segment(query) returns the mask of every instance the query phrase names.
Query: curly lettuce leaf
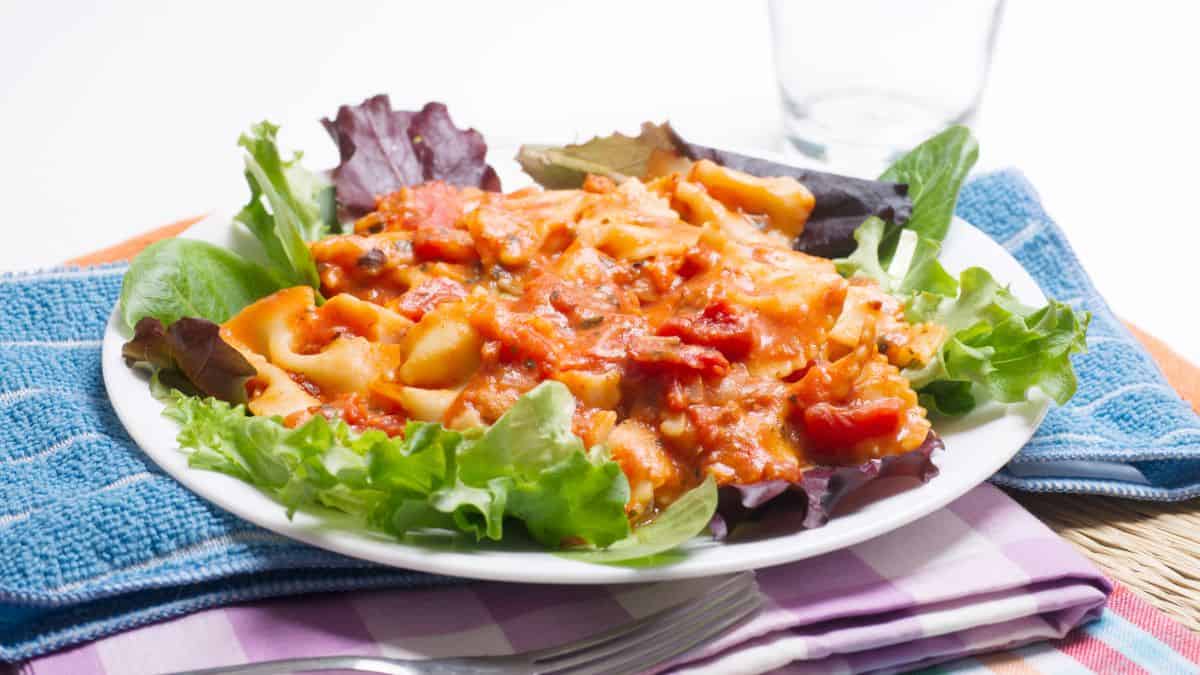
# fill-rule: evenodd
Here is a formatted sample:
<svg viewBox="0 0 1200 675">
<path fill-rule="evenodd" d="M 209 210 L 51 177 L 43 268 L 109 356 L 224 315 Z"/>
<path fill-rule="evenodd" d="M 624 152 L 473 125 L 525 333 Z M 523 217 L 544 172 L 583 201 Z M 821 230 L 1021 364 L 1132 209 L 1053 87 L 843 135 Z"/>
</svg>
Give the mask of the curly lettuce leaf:
<svg viewBox="0 0 1200 675">
<path fill-rule="evenodd" d="M 327 233 L 333 224 L 327 220 L 331 215 L 328 187 L 321 179 L 301 166 L 299 152 L 290 161 L 283 160 L 276 138 L 279 127 L 265 121 L 255 125 L 239 139 L 239 145 L 246 149 L 245 176 L 252 195 L 234 220 L 245 225 L 261 245 L 271 271 L 289 286 L 306 285 L 319 289 L 317 270 L 306 241 L 317 239 Z"/>
<path fill-rule="evenodd" d="M 902 372 L 917 390 L 925 407 L 942 414 L 956 416 L 971 412 L 980 400 L 992 399 L 1004 402 L 1026 401 L 1030 389 L 1036 387 L 1061 404 L 1069 400 L 1076 390 L 1076 378 L 1069 355 L 1086 351 L 1086 331 L 1091 314 L 1075 311 L 1067 304 L 1051 300 L 1043 308 L 1030 308 L 1017 301 L 1010 291 L 995 281 L 987 271 L 977 267 L 965 269 L 956 280 L 936 262 L 937 243 L 926 248 L 922 258 L 919 246 L 903 276 L 893 276 L 879 258 L 878 247 L 885 233 L 885 224 L 877 219 L 868 219 L 855 234 L 860 247 L 849 257 L 838 261 L 838 269 L 848 276 L 859 274 L 876 279 L 883 288 L 905 301 L 906 317 L 911 323 L 930 322 L 945 326 L 949 334 L 932 361 L 920 368 L 909 368 Z"/>
<path fill-rule="evenodd" d="M 599 450 L 586 454 L 581 440 L 570 430 L 576 402 L 564 384 L 548 380 L 526 394 L 476 440 L 460 449 L 456 457 L 458 489 L 449 495 L 457 500 L 469 499 L 481 504 L 502 501 L 504 514 L 522 520 L 533 537 L 547 546 L 559 547 L 566 541 L 579 540 L 603 548 L 624 537 L 630 532 L 624 508 L 629 498 L 629 485 L 619 466 Z M 485 517 L 489 538 L 500 525 Z"/>
<path fill-rule="evenodd" d="M 367 99 L 360 104 L 341 106 L 333 119 L 324 118 L 321 123 L 338 146 L 340 163 L 332 172 L 338 201 L 349 215 L 357 217 L 374 210 L 376 196 L 387 194 L 406 186 L 437 179 L 458 186 L 472 186 L 492 191 L 500 191 L 499 176 L 486 161 L 487 146 L 481 134 L 473 129 L 462 130 L 454 125 L 444 104 L 431 102 L 415 112 L 394 110 L 387 95 L 380 94 Z"/>
<path fill-rule="evenodd" d="M 941 249 L 941 242 L 915 237 L 916 242 L 906 267 L 899 276 L 893 276 L 894 271 L 881 256 L 881 249 L 888 234 L 889 225 L 879 218 L 872 217 L 863 222 L 853 234 L 857 247 L 849 256 L 834 261 L 839 272 L 845 277 L 864 276 L 875 280 L 881 288 L 900 297 L 905 298 L 915 293 L 926 293 L 942 296 L 954 296 L 958 290 L 958 281 L 943 268 L 938 259 Z"/>
<path fill-rule="evenodd" d="M 1077 381 L 1069 356 L 1086 350 L 1086 330 L 1091 316 L 1086 312 L 1076 313 L 1069 305 L 1053 300 L 1042 308 L 1024 306 L 985 270 L 975 267 L 963 271 L 959 278 L 960 293 L 954 299 L 924 293 L 909 302 L 907 313 L 910 321 L 929 321 L 946 326 L 950 335 L 934 360 L 921 368 L 904 372 L 930 408 L 951 414 L 969 411 L 966 401 L 973 385 L 980 388 L 987 397 L 1003 402 L 1026 401 L 1029 389 L 1036 387 L 1062 405 L 1075 393 Z"/>
<path fill-rule="evenodd" d="M 901 228 L 872 217 L 855 230 L 856 250 L 836 263 L 843 276 L 867 276 L 904 301 L 909 322 L 933 322 L 946 327 L 949 335 L 930 364 L 904 371 L 927 408 L 949 416 L 970 413 L 983 398 L 1013 403 L 1027 399 L 1029 390 L 1036 387 L 1061 404 L 1075 394 L 1076 378 L 1069 355 L 1086 350 L 1086 329 L 1091 316 L 1053 300 L 1040 309 L 1024 306 L 983 268 L 971 267 L 955 278 L 937 261 L 942 242 L 950 228 L 959 190 L 978 153 L 977 145 L 965 127 L 953 127 L 921 144 L 882 175 L 886 179 L 907 181 L 914 201 L 912 218 Z M 912 254 L 898 270 L 897 245 L 905 235 L 913 239 Z"/>
<path fill-rule="evenodd" d="M 1034 386 L 1062 404 L 1075 394 L 1075 374 L 1069 354 L 1085 351 L 1088 314 L 1054 300 L 1038 310 L 1021 304 L 983 268 L 965 269 L 956 280 L 936 259 L 953 218 L 960 187 L 978 154 L 978 146 L 965 127 L 953 127 L 919 145 L 883 174 L 883 178 L 908 181 L 913 198 L 913 215 L 904 228 L 876 219 L 868 219 L 853 233 L 858 245 L 852 254 L 835 262 L 845 276 L 867 276 L 904 301 L 908 322 L 935 322 L 947 328 L 949 336 L 929 364 L 904 371 L 930 410 L 953 416 L 973 411 L 980 400 L 1024 401 Z M 912 240 L 912 254 L 899 270 L 895 254 L 904 235 Z"/>
<path fill-rule="evenodd" d="M 549 546 L 583 543 L 603 549 L 627 536 L 631 528 L 624 510 L 629 498 L 629 483 L 620 468 L 602 449 L 588 455 L 578 451 L 540 471 L 534 479 L 524 481 L 513 479 L 508 494 L 506 513 L 523 521 L 535 539 Z"/>
<path fill-rule="evenodd" d="M 493 478 L 507 476 L 530 479 L 546 468 L 576 453 L 583 454 L 583 442 L 570 430 L 574 409 L 574 398 L 566 386 L 556 382 L 546 382 L 524 395 L 471 446 L 460 453 L 462 465 L 459 469 L 459 476 L 469 484 L 480 485 Z"/>
<path fill-rule="evenodd" d="M 481 539 L 502 540 L 508 521 L 520 521 L 531 536 L 546 547 L 583 546 L 602 548 L 627 538 L 631 532 L 624 509 L 630 488 L 619 466 L 598 449 L 588 453 L 570 429 L 575 402 L 564 385 L 550 381 L 530 391 L 489 429 L 457 432 L 432 423 L 410 422 L 403 436 L 390 438 L 376 429 L 357 433 L 342 421 L 315 416 L 297 429 L 286 428 L 279 419 L 249 416 L 243 406 L 171 392 L 165 414 L 180 424 L 179 443 L 189 454 L 190 466 L 226 473 L 268 491 L 290 511 L 315 505 L 333 508 L 360 519 L 366 525 L 400 537 L 427 528 L 450 529 Z"/>
<path fill-rule="evenodd" d="M 881 218 L 872 217 L 865 220 L 855 231 L 853 236 L 857 246 L 849 256 L 834 261 L 840 274 L 848 278 L 856 276 L 865 276 L 875 280 L 884 291 L 892 292 L 896 291 L 897 280 L 893 279 L 879 255 L 879 248 L 886 233 L 887 225 Z"/>
</svg>

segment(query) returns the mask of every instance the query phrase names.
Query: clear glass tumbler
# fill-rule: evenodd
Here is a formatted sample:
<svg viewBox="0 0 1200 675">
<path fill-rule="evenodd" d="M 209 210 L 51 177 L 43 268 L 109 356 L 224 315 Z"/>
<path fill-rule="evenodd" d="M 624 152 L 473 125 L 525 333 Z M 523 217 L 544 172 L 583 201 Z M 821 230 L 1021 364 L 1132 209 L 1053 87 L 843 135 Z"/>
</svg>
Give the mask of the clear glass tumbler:
<svg viewBox="0 0 1200 675">
<path fill-rule="evenodd" d="M 784 104 L 785 132 L 791 148 L 841 170 L 871 173 L 886 165 L 892 158 L 951 124 L 970 124 L 975 116 L 985 84 L 1004 0 L 769 0 L 776 70 Z"/>
</svg>

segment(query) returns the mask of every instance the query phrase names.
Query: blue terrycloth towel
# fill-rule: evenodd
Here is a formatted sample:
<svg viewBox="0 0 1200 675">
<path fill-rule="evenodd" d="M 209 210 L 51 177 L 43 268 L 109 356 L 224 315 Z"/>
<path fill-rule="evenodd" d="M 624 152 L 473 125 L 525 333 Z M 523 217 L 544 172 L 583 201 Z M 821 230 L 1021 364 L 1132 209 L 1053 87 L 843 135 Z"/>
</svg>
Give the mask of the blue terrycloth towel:
<svg viewBox="0 0 1200 675">
<path fill-rule="evenodd" d="M 131 627 L 205 607 L 277 595 L 340 589 L 446 583 L 448 579 L 378 567 L 300 544 L 255 527 L 192 495 L 149 462 L 126 434 L 107 401 L 100 371 L 100 336 L 118 293 L 123 265 L 82 270 L 62 270 L 0 277 L 0 570 L 0 661 L 18 660 Z M 1093 311 L 1089 353 L 1077 359 L 1081 390 L 1068 406 L 1052 410 L 1035 439 L 995 481 L 1016 488 L 1125 495 L 1148 499 L 1181 499 L 1200 493 L 1200 421 L 1169 387 L 1148 355 L 1122 327 L 1093 288 L 1062 235 L 1041 209 L 1035 193 L 1018 173 L 1000 173 L 976 178 L 964 188 L 958 212 L 1002 243 L 1030 270 L 1047 294 Z"/>
<path fill-rule="evenodd" d="M 1169 385 L 1149 354 L 1118 320 L 1089 279 L 1064 236 L 1042 208 L 1035 191 L 1019 172 L 1005 171 L 976 178 L 963 187 L 957 210 L 958 215 L 990 235 L 1020 261 L 1046 295 L 1093 313 L 1088 332 L 1088 352 L 1073 359 L 1079 379 L 1078 393 L 1064 406 L 1053 409 L 1021 453 L 991 480 L 1000 485 L 1033 491 L 1099 494 L 1158 501 L 1182 500 L 1200 495 L 1200 419 Z"/>
<path fill-rule="evenodd" d="M 117 297 L 125 265 L 78 270 L 60 270 L 0 277 L 0 653 L 0 661 L 20 660 L 68 645 L 198 609 L 271 596 L 356 588 L 414 586 L 445 582 L 445 578 L 376 566 L 298 543 L 256 527 L 193 495 L 147 459 L 125 432 L 108 401 L 101 375 L 100 337 Z"/>
</svg>

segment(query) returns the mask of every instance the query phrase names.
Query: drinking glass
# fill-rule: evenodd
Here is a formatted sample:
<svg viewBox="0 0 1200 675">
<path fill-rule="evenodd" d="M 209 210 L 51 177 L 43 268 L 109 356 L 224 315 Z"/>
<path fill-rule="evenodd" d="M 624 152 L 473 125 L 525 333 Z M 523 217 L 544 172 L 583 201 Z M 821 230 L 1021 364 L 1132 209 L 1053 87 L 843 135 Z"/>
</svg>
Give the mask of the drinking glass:
<svg viewBox="0 0 1200 675">
<path fill-rule="evenodd" d="M 770 0 L 770 15 L 776 71 L 784 105 L 785 132 L 790 149 L 845 171 L 874 172 L 919 142 L 952 124 L 971 124 L 976 114 L 985 84 L 1004 0 Z"/>
</svg>

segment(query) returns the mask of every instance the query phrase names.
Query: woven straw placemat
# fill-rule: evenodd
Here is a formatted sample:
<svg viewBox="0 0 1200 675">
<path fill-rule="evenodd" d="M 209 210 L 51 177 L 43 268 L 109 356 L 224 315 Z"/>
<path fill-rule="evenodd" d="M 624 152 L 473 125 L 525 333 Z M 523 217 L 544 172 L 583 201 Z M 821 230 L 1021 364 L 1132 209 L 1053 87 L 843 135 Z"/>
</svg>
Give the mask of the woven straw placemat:
<svg viewBox="0 0 1200 675">
<path fill-rule="evenodd" d="M 1063 537 L 1078 547 L 1110 577 L 1130 588 L 1192 630 L 1200 633 L 1200 500 L 1172 504 L 1080 495 L 1040 494 L 1009 491 L 1013 497 Z M 1200 369 L 1175 353 L 1163 343 L 1133 326 L 1128 326 L 1154 357 L 1175 389 L 1200 413 Z M 127 260 L 154 241 L 179 234 L 200 218 L 189 218 L 157 229 L 103 250 L 71 260 L 67 264 L 83 266 Z"/>
<path fill-rule="evenodd" d="M 1191 630 L 1200 631 L 1200 501 L 1173 503 L 1145 502 L 1088 495 L 1040 494 L 1009 491 L 1010 495 L 1061 536 L 1079 548 L 1111 578 L 1130 588 Z"/>
<path fill-rule="evenodd" d="M 1192 630 L 1200 633 L 1200 500 L 1175 503 L 1147 502 L 1087 495 L 1041 494 L 1008 491 L 1014 498 L 1064 538 L 1078 547 L 1113 579 L 1136 591 L 1153 604 Z M 1174 388 L 1200 414 L 1200 368 L 1175 353 L 1161 341 L 1129 324 L 1130 329 L 1153 356 Z"/>
</svg>

